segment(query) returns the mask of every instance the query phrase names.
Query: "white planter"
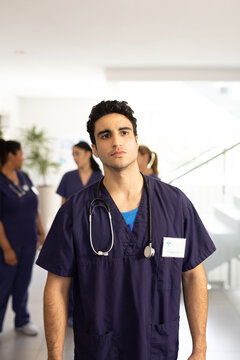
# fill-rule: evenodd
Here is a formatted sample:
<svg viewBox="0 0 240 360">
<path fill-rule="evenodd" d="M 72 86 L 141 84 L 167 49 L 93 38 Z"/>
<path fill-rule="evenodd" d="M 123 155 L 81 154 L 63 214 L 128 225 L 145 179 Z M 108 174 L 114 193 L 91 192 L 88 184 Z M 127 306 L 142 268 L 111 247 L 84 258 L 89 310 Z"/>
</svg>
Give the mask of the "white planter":
<svg viewBox="0 0 240 360">
<path fill-rule="evenodd" d="M 39 212 L 44 230 L 46 235 L 49 230 L 53 220 L 59 208 L 59 199 L 55 192 L 55 188 L 52 186 L 38 186 L 37 188 L 39 192 Z"/>
</svg>

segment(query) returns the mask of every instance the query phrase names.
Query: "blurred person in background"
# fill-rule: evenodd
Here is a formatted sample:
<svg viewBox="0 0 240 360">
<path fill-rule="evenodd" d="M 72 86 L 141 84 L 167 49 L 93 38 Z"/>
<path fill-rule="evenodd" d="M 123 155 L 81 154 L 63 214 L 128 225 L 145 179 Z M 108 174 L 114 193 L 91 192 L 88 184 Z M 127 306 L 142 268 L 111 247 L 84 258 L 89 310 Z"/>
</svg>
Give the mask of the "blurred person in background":
<svg viewBox="0 0 240 360">
<path fill-rule="evenodd" d="M 62 197 L 62 204 L 65 203 L 68 198 L 85 187 L 97 181 L 103 176 L 98 164 L 94 159 L 92 154 L 92 150 L 90 146 L 85 141 L 81 141 L 74 145 L 72 149 L 72 154 L 75 162 L 78 168 L 75 170 L 70 171 L 64 174 L 58 187 L 56 192 Z"/>
<path fill-rule="evenodd" d="M 11 294 L 12 298 L 12 308 L 15 313 L 15 330 L 31 336 L 37 335 L 38 331 L 37 326 L 30 322 L 30 315 L 27 307 L 28 295 L 28 290 L 31 279 L 32 271 L 37 245 L 41 246 L 44 241 L 44 232 L 38 212 L 38 201 L 37 190 L 33 185 L 27 174 L 21 170 L 24 158 L 20 142 L 10 140 L 6 141 L 0 138 L 0 333 L 2 330 L 3 322 L 7 307 L 8 301 Z"/>
<path fill-rule="evenodd" d="M 64 174 L 58 187 L 56 192 L 63 198 L 61 204 L 64 204 L 69 197 L 83 189 L 85 187 L 90 185 L 99 180 L 103 176 L 98 164 L 94 159 L 92 154 L 92 150 L 88 143 L 81 141 L 74 145 L 72 149 L 72 154 L 75 162 L 78 168 L 75 170 L 70 171 Z M 68 311 L 68 326 L 72 327 L 73 319 L 72 321 L 73 311 L 73 288 L 71 283 L 69 294 Z"/>
<path fill-rule="evenodd" d="M 138 157 L 137 159 L 139 168 L 142 174 L 150 176 L 154 178 L 159 179 L 158 174 L 159 174 L 158 167 L 158 158 L 156 153 L 151 151 L 148 147 L 144 145 L 140 145 L 138 149 Z"/>
</svg>

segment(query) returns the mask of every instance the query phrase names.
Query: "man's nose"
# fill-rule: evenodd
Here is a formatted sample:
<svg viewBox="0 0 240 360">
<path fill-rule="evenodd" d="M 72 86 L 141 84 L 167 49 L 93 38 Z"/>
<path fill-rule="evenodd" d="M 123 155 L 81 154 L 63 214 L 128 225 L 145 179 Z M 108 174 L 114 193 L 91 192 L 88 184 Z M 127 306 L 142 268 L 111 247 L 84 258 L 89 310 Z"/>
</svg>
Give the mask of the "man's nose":
<svg viewBox="0 0 240 360">
<path fill-rule="evenodd" d="M 112 136 L 112 145 L 113 147 L 117 147 L 121 145 L 121 136 L 117 133 L 113 133 Z"/>
</svg>

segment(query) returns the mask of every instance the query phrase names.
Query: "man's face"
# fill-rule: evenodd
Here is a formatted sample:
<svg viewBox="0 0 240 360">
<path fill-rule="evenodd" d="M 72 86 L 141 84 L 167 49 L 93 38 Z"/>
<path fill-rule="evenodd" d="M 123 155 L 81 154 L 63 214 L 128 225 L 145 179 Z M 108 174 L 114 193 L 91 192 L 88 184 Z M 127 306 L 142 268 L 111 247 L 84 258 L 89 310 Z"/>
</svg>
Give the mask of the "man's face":
<svg viewBox="0 0 240 360">
<path fill-rule="evenodd" d="M 128 118 L 121 114 L 113 113 L 114 114 L 109 114 L 102 117 L 95 122 L 95 128 L 94 132 L 96 143 L 96 145 L 92 145 L 93 149 L 94 155 L 100 158 L 104 166 L 111 168 L 120 170 L 126 168 L 130 165 L 137 161 L 138 147 L 137 138 L 134 134 L 132 124 Z"/>
</svg>

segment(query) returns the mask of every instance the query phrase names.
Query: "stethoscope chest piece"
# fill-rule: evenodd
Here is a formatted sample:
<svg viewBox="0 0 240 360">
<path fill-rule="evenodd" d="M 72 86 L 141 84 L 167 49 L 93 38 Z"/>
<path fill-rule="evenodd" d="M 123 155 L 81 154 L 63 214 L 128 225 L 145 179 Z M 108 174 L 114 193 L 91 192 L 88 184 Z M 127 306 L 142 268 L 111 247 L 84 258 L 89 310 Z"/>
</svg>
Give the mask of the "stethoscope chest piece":
<svg viewBox="0 0 240 360">
<path fill-rule="evenodd" d="M 25 183 L 22 187 L 23 190 L 27 192 L 28 190 L 29 192 L 29 186 L 26 184 Z"/>
<path fill-rule="evenodd" d="M 154 256 L 155 254 L 155 249 L 153 248 L 151 243 L 145 247 L 144 251 L 144 255 L 146 258 L 150 258 Z"/>
</svg>

